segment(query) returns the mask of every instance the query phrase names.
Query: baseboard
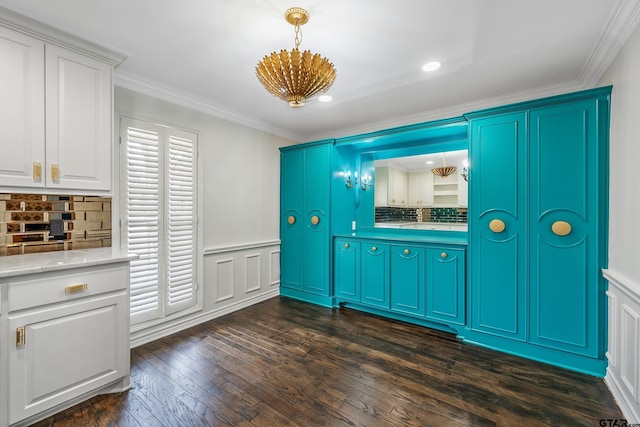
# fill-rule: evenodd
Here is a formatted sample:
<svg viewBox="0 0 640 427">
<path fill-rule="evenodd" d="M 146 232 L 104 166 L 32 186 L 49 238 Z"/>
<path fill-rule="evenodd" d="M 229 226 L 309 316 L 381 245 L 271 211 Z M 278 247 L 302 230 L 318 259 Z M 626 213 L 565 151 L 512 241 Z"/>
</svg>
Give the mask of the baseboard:
<svg viewBox="0 0 640 427">
<path fill-rule="evenodd" d="M 623 393 L 616 377 L 607 368 L 607 373 L 604 379 L 605 383 L 609 389 L 625 418 L 629 424 L 640 424 L 640 413 L 636 412 L 632 403 L 627 400 L 627 396 Z"/>
<path fill-rule="evenodd" d="M 250 306 L 280 295 L 279 289 L 276 288 L 265 293 L 248 298 L 220 309 L 207 312 L 201 312 L 178 319 L 167 324 L 162 324 L 146 329 L 132 333 L 130 340 L 130 347 L 133 348 L 164 337 L 214 319 Z"/>
</svg>

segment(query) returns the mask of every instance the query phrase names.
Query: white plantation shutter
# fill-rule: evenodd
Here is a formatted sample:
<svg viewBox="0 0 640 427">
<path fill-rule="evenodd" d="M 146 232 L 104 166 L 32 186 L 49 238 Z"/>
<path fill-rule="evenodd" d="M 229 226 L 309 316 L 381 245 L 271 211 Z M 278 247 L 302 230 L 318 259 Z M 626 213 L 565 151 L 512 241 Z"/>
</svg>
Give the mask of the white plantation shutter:
<svg viewBox="0 0 640 427">
<path fill-rule="evenodd" d="M 122 140 L 121 180 L 122 186 L 122 216 L 124 220 L 122 228 L 122 245 L 131 253 L 139 254 L 140 258 L 131 262 L 131 324 L 161 317 L 194 306 L 196 302 L 196 248 L 197 226 L 196 191 L 197 141 L 194 134 L 123 117 L 121 130 Z"/>
<path fill-rule="evenodd" d="M 196 161 L 193 135 L 175 131 L 168 139 L 168 159 L 166 203 L 168 209 L 166 233 L 167 245 L 169 249 L 167 267 L 167 298 L 168 310 L 172 312 L 181 309 L 187 303 L 190 307 L 190 302 L 194 300 L 195 266 L 195 246 L 196 232 L 195 199 L 195 171 Z"/>
</svg>

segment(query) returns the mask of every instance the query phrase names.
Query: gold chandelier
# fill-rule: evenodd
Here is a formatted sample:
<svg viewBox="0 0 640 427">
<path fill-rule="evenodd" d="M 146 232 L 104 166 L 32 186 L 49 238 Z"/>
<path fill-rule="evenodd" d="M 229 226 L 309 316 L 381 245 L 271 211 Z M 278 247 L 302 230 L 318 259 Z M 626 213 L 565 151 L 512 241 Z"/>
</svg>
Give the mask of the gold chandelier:
<svg viewBox="0 0 640 427">
<path fill-rule="evenodd" d="M 440 178 L 445 178 L 452 174 L 457 170 L 457 166 L 446 166 L 446 163 L 445 154 L 443 151 L 443 165 L 442 167 L 432 168 L 431 170 L 433 174 L 442 177 Z"/>
<path fill-rule="evenodd" d="M 265 88 L 276 97 L 288 102 L 291 107 L 298 108 L 303 107 L 306 101 L 328 90 L 332 85 L 336 77 L 336 70 L 331 62 L 319 54 L 313 54 L 307 50 L 302 52 L 298 50 L 302 37 L 300 27 L 309 21 L 309 13 L 301 8 L 290 8 L 285 13 L 285 19 L 295 27 L 295 48 L 290 52 L 282 49 L 279 53 L 274 52 L 264 57 L 256 67 L 256 75 Z"/>
</svg>

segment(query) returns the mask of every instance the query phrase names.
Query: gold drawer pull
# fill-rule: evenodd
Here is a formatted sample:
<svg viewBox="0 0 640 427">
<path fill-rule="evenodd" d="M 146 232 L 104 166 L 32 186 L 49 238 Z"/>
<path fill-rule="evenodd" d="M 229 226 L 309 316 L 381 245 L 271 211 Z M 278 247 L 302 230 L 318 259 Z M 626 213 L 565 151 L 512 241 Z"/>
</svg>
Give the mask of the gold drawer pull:
<svg viewBox="0 0 640 427">
<path fill-rule="evenodd" d="M 21 347 L 25 346 L 26 342 L 26 331 L 24 326 L 23 326 L 16 328 L 16 347 Z"/>
<path fill-rule="evenodd" d="M 312 216 L 311 220 L 311 224 L 313 225 L 317 225 L 319 222 L 319 217 L 314 215 L 315 216 Z"/>
<path fill-rule="evenodd" d="M 41 182 L 42 180 L 42 167 L 40 162 L 33 162 L 33 168 L 32 166 L 33 172 L 32 170 L 33 178 L 34 182 Z"/>
<path fill-rule="evenodd" d="M 442 252 L 444 253 L 441 253 L 441 258 L 445 259 L 448 256 L 446 252 Z"/>
<path fill-rule="evenodd" d="M 344 246 L 344 248 L 349 248 L 350 247 L 349 243 L 345 243 Z"/>
<path fill-rule="evenodd" d="M 59 183 L 60 181 L 60 168 L 58 164 L 52 164 L 51 167 L 51 178 L 53 183 Z"/>
<path fill-rule="evenodd" d="M 290 225 L 292 225 L 296 222 L 296 218 L 293 216 L 289 216 L 287 220 Z"/>
<path fill-rule="evenodd" d="M 88 284 L 84 283 L 83 284 L 79 284 L 65 287 L 65 292 L 66 294 L 70 294 L 84 291 L 88 289 Z"/>
<path fill-rule="evenodd" d="M 375 246 L 374 246 L 370 249 L 374 252 L 378 251 L 377 250 L 377 247 Z"/>
<path fill-rule="evenodd" d="M 570 224 L 568 222 L 564 221 L 557 221 L 552 224 L 551 228 L 554 234 L 555 234 L 559 236 L 565 236 L 567 235 L 571 232 L 572 228 Z"/>
<path fill-rule="evenodd" d="M 504 231 L 506 227 L 504 222 L 503 221 L 498 219 L 493 219 L 495 220 L 490 221 L 489 226 L 490 230 L 495 233 L 500 233 Z"/>
<path fill-rule="evenodd" d="M 409 249 L 405 249 L 404 252 L 405 255 L 408 255 L 410 253 Z"/>
</svg>

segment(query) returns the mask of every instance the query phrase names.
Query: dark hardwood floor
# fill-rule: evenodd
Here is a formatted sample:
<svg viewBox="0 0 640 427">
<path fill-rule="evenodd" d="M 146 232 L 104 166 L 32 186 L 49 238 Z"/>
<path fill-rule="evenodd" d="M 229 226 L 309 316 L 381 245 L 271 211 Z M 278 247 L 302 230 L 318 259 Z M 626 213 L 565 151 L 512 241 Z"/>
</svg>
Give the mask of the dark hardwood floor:
<svg viewBox="0 0 640 427">
<path fill-rule="evenodd" d="M 195 426 L 218 425 L 241 426 L 508 426 L 598 426 L 600 419 L 621 419 L 622 415 L 601 379 L 457 342 L 453 336 L 425 328 L 387 320 L 347 309 L 333 310 L 284 298 L 273 299 L 131 350 L 132 389 L 124 393 L 96 397 L 36 424 L 40 426 Z"/>
</svg>

